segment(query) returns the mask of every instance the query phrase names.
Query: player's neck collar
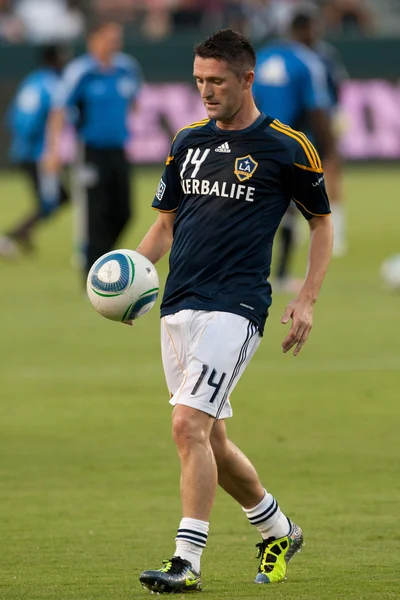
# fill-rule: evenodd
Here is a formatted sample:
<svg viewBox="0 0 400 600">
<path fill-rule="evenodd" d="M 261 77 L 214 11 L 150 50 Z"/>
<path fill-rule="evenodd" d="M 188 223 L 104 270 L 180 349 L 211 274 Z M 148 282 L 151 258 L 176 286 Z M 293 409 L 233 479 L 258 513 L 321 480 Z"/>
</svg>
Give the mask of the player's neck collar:
<svg viewBox="0 0 400 600">
<path fill-rule="evenodd" d="M 261 112 L 257 119 L 249 126 L 247 128 L 234 130 L 227 130 L 219 128 L 216 124 L 215 120 L 210 120 L 210 125 L 213 131 L 217 132 L 220 135 L 234 136 L 246 134 L 264 125 L 266 120 L 273 121 L 263 113 Z"/>
</svg>

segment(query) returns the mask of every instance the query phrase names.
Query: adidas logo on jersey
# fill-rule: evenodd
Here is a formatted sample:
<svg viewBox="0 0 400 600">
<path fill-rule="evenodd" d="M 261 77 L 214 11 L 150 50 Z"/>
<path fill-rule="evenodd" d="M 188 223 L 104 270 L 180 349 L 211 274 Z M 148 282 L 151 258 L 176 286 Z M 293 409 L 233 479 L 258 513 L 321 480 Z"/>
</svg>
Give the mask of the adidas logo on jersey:
<svg viewBox="0 0 400 600">
<path fill-rule="evenodd" d="M 229 146 L 228 142 L 226 142 L 224 143 L 215 149 L 215 152 L 228 153 L 232 152 Z"/>
</svg>

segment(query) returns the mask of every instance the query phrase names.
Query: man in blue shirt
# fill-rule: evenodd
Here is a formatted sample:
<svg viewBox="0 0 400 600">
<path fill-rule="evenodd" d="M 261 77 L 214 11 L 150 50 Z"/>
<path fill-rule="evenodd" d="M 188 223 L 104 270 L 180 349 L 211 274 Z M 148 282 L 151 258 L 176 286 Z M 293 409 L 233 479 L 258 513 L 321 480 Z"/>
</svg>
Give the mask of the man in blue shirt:
<svg viewBox="0 0 400 600">
<path fill-rule="evenodd" d="M 306 341 L 312 325 L 313 308 L 329 263 L 332 241 L 330 210 L 319 156 L 306 136 L 258 110 L 252 95 L 256 57 L 250 41 L 228 28 L 213 35 L 195 48 L 194 77 L 209 118 L 192 124 L 179 131 L 175 137 L 152 205 L 160 214 L 136 250 L 155 263 L 170 251 L 168 276 L 161 307 L 162 359 L 173 411 L 172 429 L 181 464 L 180 486 L 182 506 L 182 518 L 178 527 L 175 552 L 162 568 L 146 570 L 140 576 L 141 584 L 156 593 L 181 593 L 201 590 L 200 556 L 207 543 L 210 515 L 218 484 L 235 499 L 262 538 L 258 544 L 260 563 L 254 583 L 267 584 L 284 580 L 288 563 L 304 543 L 302 530 L 285 515 L 272 494 L 264 488 L 254 467 L 242 452 L 227 438 L 225 419 L 232 416 L 230 396 L 260 343 L 271 302 L 270 268 L 273 239 L 280 222 L 292 200 L 310 225 L 309 265 L 301 291 L 287 307 L 281 322 L 293 324 L 282 346 L 284 353 L 294 347 L 296 356 Z M 266 398 L 266 406 L 264 418 L 266 423 L 270 398 Z M 247 410 L 252 410 L 250 397 Z"/>
<path fill-rule="evenodd" d="M 32 184 L 35 195 L 35 207 L 31 213 L 7 232 L 0 239 L 0 254 L 6 257 L 16 256 L 19 250 L 31 250 L 33 246 L 32 234 L 39 223 L 55 214 L 59 206 L 67 201 L 67 194 L 57 175 L 43 173 L 40 164 L 45 145 L 46 123 L 51 108 L 52 98 L 60 79 L 60 74 L 64 61 L 64 55 L 60 48 L 53 46 L 44 47 L 41 53 L 41 67 L 28 75 L 21 83 L 12 102 L 7 114 L 7 125 L 11 133 L 12 142 L 10 152 L 11 161 L 22 169 L 28 176 Z"/>
<path fill-rule="evenodd" d="M 254 98 L 259 109 L 296 129 L 306 132 L 314 141 L 324 163 L 324 170 L 330 171 L 331 165 L 337 161 L 330 115 L 332 100 L 329 93 L 326 70 L 322 61 L 311 47 L 316 42 L 318 35 L 318 14 L 314 8 L 306 7 L 298 9 L 292 16 L 289 39 L 271 44 L 260 50 L 257 55 L 257 64 L 253 89 Z M 294 285 L 295 289 L 300 283 L 289 277 L 290 261 L 293 254 L 295 233 L 293 207 L 290 207 L 280 229 L 280 244 L 276 275 L 281 288 L 290 291 Z"/>
<path fill-rule="evenodd" d="M 85 165 L 84 184 L 87 194 L 85 216 L 86 236 L 81 242 L 85 256 L 84 261 L 85 275 L 99 257 L 113 248 L 130 218 L 130 171 L 124 148 L 129 135 L 128 126 L 128 117 L 140 91 L 141 83 L 141 73 L 137 62 L 129 56 L 120 52 L 122 41 L 122 27 L 111 20 L 94 25 L 88 36 L 88 53 L 74 60 L 66 67 L 49 121 L 48 137 L 48 147 L 44 161 L 44 165 L 48 172 L 57 172 L 60 166 L 59 146 L 64 121 L 69 117 L 73 119 L 83 148 Z"/>
</svg>

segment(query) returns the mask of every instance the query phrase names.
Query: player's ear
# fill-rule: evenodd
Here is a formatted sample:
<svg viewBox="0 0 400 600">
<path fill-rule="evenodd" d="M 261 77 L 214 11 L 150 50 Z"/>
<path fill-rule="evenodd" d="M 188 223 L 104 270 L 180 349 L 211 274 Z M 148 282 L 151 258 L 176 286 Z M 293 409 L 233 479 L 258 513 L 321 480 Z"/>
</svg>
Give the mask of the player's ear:
<svg viewBox="0 0 400 600">
<path fill-rule="evenodd" d="M 250 89 L 254 81 L 255 76 L 254 71 L 246 71 L 243 77 L 243 84 L 244 89 Z"/>
</svg>

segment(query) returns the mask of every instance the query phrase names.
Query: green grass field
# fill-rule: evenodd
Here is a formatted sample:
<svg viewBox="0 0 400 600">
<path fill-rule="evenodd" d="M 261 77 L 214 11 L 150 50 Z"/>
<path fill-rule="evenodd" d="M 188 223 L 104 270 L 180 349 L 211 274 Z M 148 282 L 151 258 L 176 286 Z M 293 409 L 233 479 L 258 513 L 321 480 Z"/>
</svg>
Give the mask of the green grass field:
<svg viewBox="0 0 400 600">
<path fill-rule="evenodd" d="M 98 317 L 86 299 L 78 273 L 71 268 L 71 214 L 67 211 L 39 233 L 37 253 L 12 264 L 2 261 L 1 324 L 0 515 L 0 599 L 12 600 L 122 600 L 148 597 L 137 581 L 144 568 L 156 568 L 173 553 L 175 531 L 180 519 L 179 466 L 170 437 L 170 410 L 161 367 L 157 308 L 130 329 Z M 392 168 L 349 169 L 346 178 L 351 253 L 344 259 L 334 259 L 316 310 L 314 331 L 299 357 L 281 354 L 280 345 L 286 330 L 279 321 L 288 297 L 275 296 L 262 346 L 231 399 L 236 415 L 229 425 L 230 436 L 253 460 L 266 487 L 277 496 L 282 508 L 305 530 L 306 549 L 292 562 L 284 586 L 255 586 L 257 533 L 248 524 L 240 508 L 227 496 L 219 492 L 211 519 L 209 543 L 202 560 L 206 599 L 272 598 L 278 600 L 386 600 L 400 597 L 399 461 L 400 373 L 399 316 L 400 296 L 384 291 L 379 278 L 379 264 L 388 255 L 400 251 L 399 173 Z M 156 215 L 148 208 L 159 176 L 159 170 L 141 170 L 137 183 L 138 219 L 121 244 L 134 248 Z M 0 180 L 2 228 L 10 224 L 29 202 L 28 189 L 19 177 L 5 174 Z M 297 258 L 297 274 L 304 272 L 306 249 L 302 248 Z M 165 275 L 166 261 L 158 269 Z"/>
</svg>

